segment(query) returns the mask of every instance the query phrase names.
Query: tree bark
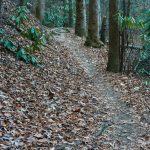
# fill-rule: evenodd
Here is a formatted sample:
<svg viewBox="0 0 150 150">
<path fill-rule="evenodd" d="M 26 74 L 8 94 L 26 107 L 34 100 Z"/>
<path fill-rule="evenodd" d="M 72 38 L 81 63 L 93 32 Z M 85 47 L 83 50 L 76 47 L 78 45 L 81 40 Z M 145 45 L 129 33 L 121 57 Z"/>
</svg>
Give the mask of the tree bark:
<svg viewBox="0 0 150 150">
<path fill-rule="evenodd" d="M 66 11 L 66 7 L 68 4 L 68 0 L 63 0 L 63 9 L 64 7 L 63 16 L 63 23 L 64 21 L 63 27 L 68 27 L 69 25 L 69 14 L 67 10 Z M 70 0 L 69 1 L 70 3 Z"/>
<path fill-rule="evenodd" d="M 126 30 L 125 28 L 125 30 L 121 32 L 121 38 L 120 36 L 121 40 L 120 57 L 120 72 L 126 71 L 125 68 L 125 64 L 126 66 L 125 61 L 125 50 L 126 50 L 125 46 L 128 46 L 129 42 L 128 44 L 128 34 Z M 127 0 L 127 2 L 125 1 L 122 2 L 122 5 L 123 9 L 122 7 L 124 17 L 127 16 L 129 17 L 130 13 L 130 7 L 131 3 L 130 0 Z"/>
<path fill-rule="evenodd" d="M 119 32 L 119 28 L 117 20 L 115 18 L 116 13 L 117 15 L 118 7 L 118 1 L 116 0 L 109 0 L 109 13 L 110 11 L 109 16 L 109 49 L 108 58 L 107 71 L 115 72 L 116 73 L 120 71 L 120 45 Z"/>
<path fill-rule="evenodd" d="M 69 27 L 73 27 L 73 1 L 71 0 L 69 0 L 69 19 L 68 17 L 69 23 Z"/>
<path fill-rule="evenodd" d="M 102 20 L 101 34 L 101 40 L 105 45 L 106 41 L 106 16 L 104 16 Z"/>
<path fill-rule="evenodd" d="M 75 30 L 75 34 L 81 37 L 86 36 L 86 9 L 85 0 L 76 0 L 76 21 Z"/>
<path fill-rule="evenodd" d="M 25 0 L 19 0 L 19 5 L 21 6 L 25 5 Z"/>
<path fill-rule="evenodd" d="M 36 16 L 37 2 L 37 0 L 33 0 L 33 14 Z"/>
<path fill-rule="evenodd" d="M 40 21 L 42 24 L 44 22 L 45 10 L 45 2 L 47 1 L 43 0 L 34 0 L 34 13 L 35 15 Z"/>
<path fill-rule="evenodd" d="M 97 48 L 101 47 L 102 43 L 100 40 L 100 28 L 101 24 L 100 22 L 101 18 L 99 17 L 101 17 L 100 12 L 100 4 L 99 0 L 90 0 L 89 7 L 89 17 L 88 30 L 88 34 L 85 44 L 87 46 L 89 46 Z"/>
<path fill-rule="evenodd" d="M 2 0 L 0 0 L 0 16 L 2 13 Z"/>
</svg>

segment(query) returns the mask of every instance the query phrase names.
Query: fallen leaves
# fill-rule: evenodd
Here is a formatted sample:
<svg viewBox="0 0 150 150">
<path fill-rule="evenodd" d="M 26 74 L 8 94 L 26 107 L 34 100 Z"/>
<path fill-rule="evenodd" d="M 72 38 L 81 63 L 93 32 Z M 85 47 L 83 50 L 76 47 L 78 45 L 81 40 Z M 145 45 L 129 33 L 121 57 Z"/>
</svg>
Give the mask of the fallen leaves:
<svg viewBox="0 0 150 150">
<path fill-rule="evenodd" d="M 142 144 L 142 148 L 146 150 L 148 147 L 149 115 L 148 111 L 149 89 L 143 86 L 141 80 L 134 76 L 130 76 L 108 73 L 105 70 L 107 59 L 107 48 L 101 49 L 102 50 L 83 47 L 84 39 L 74 36 L 72 29 L 71 32 L 55 38 L 53 42 L 56 51 L 51 51 L 50 49 L 46 48 L 35 55 L 41 59 L 44 67 L 38 68 L 17 60 L 10 54 L 5 51 L 1 50 L 0 71 L 0 126 L 0 138 L 1 142 L 0 145 L 2 149 L 21 149 L 30 150 L 38 149 L 42 150 L 75 149 L 79 150 L 86 149 L 98 149 L 102 150 L 125 149 L 129 146 L 133 149 L 138 149 Z M 133 138 L 136 132 L 137 137 Z M 115 88 L 117 92 L 113 92 Z M 124 135 L 127 131 L 128 135 Z M 137 135 L 143 135 L 141 137 Z"/>
</svg>

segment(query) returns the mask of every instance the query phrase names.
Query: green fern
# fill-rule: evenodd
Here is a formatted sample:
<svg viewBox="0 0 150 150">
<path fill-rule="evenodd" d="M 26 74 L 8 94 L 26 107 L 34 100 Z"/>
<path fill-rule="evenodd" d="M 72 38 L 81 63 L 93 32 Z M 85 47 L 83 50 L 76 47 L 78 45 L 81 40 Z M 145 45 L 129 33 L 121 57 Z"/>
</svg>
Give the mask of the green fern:
<svg viewBox="0 0 150 150">
<path fill-rule="evenodd" d="M 27 54 L 25 49 L 22 49 L 18 51 L 16 55 L 17 59 L 20 59 L 26 62 L 26 63 L 30 63 L 34 65 L 38 65 L 40 63 L 38 61 L 34 56 Z"/>
<path fill-rule="evenodd" d="M 30 13 L 29 9 L 25 6 L 19 6 L 15 11 L 14 15 L 10 17 L 12 18 L 11 19 L 15 24 L 17 28 L 21 28 L 24 27 L 24 21 L 29 20 L 29 18 L 27 14 Z"/>
</svg>

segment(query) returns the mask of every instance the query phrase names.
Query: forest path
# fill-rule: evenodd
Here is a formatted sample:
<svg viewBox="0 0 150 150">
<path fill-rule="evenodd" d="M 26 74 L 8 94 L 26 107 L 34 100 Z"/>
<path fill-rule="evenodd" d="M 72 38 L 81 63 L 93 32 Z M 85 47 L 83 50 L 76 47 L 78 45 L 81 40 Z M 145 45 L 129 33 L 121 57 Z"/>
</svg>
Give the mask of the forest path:
<svg viewBox="0 0 150 150">
<path fill-rule="evenodd" d="M 71 57 L 75 58 L 75 59 L 84 70 L 93 84 L 97 89 L 97 92 L 100 96 L 103 101 L 99 103 L 99 107 L 101 112 L 101 108 L 104 107 L 105 113 L 109 115 L 108 116 L 107 119 L 102 122 L 98 128 L 98 124 L 97 126 L 97 130 L 95 132 L 94 138 L 96 138 L 102 135 L 102 134 L 106 134 L 112 142 L 107 141 L 111 146 L 113 149 L 122 150 L 134 150 L 137 146 L 142 148 L 143 147 L 148 144 L 139 139 L 143 136 L 147 134 L 149 129 L 144 127 L 139 118 L 140 118 L 128 104 L 120 99 L 121 95 L 121 93 L 117 92 L 115 92 L 109 82 L 105 81 L 104 77 L 103 79 L 104 74 L 97 68 L 99 62 L 97 61 L 93 61 L 93 59 L 89 54 L 86 47 L 82 44 L 84 40 L 69 33 L 62 32 L 59 36 L 55 36 L 56 41 L 60 43 L 60 45 L 66 49 L 70 52 Z"/>
<path fill-rule="evenodd" d="M 0 145 L 0 149 L 4 150 L 9 149 L 23 149 L 28 150 L 32 149 L 47 150 L 141 150 L 149 150 L 149 113 L 147 105 L 143 102 L 147 102 L 148 98 L 146 98 L 146 91 L 144 94 L 140 86 L 135 78 L 131 79 L 124 75 L 118 75 L 105 72 L 107 53 L 106 48 L 98 49 L 88 48 L 84 46 L 84 39 L 75 36 L 71 29 L 67 34 L 65 30 L 57 29 L 53 29 L 60 34 L 54 36 L 53 40 L 49 41 L 51 45 L 47 45 L 44 50 L 40 51 L 37 56 L 42 64 L 42 67 L 34 67 L 34 66 L 15 59 L 14 56 L 8 53 L 4 50 L 0 51 L 0 73 Z M 144 110 L 138 109 L 136 104 L 142 108 L 144 107 Z M 132 98 L 136 99 L 134 104 Z M 52 44 L 53 49 L 49 48 Z M 131 89 L 129 84 L 132 84 Z M 137 86 L 140 87 L 137 91 Z M 124 94 L 123 90 L 126 90 Z"/>
</svg>

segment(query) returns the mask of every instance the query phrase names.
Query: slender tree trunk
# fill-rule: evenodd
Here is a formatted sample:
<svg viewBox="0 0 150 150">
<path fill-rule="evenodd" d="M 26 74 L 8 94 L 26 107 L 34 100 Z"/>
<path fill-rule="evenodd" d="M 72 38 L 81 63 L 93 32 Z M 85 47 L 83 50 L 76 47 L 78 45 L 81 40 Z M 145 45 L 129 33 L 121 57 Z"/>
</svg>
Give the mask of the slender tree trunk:
<svg viewBox="0 0 150 150">
<path fill-rule="evenodd" d="M 44 22 L 45 10 L 45 2 L 47 1 L 43 0 L 34 0 L 33 9 L 35 15 L 40 21 L 42 24 Z"/>
<path fill-rule="evenodd" d="M 19 0 L 19 5 L 21 6 L 25 5 L 25 0 Z"/>
<path fill-rule="evenodd" d="M 100 37 L 100 33 L 102 26 L 102 11 L 101 4 L 100 0 L 98 1 L 99 7 L 98 6 L 99 14 L 99 35 Z"/>
<path fill-rule="evenodd" d="M 45 13 L 45 2 L 47 1 L 43 0 L 39 0 L 39 6 L 40 14 L 39 18 L 41 23 L 45 22 L 44 21 Z"/>
<path fill-rule="evenodd" d="M 104 16 L 102 20 L 101 34 L 101 40 L 105 45 L 106 41 L 106 16 Z"/>
<path fill-rule="evenodd" d="M 38 4 L 39 6 L 39 0 L 34 0 L 33 3 L 33 10 L 34 14 L 38 19 L 39 17 L 39 9 Z"/>
<path fill-rule="evenodd" d="M 0 0 L 0 16 L 2 13 L 2 0 Z"/>
<path fill-rule="evenodd" d="M 69 0 L 69 19 L 68 17 L 69 23 L 69 27 L 73 27 L 73 0 Z"/>
<path fill-rule="evenodd" d="M 36 16 L 37 2 L 37 0 L 33 0 L 33 14 Z"/>
<path fill-rule="evenodd" d="M 120 72 L 124 71 L 123 70 L 124 57 L 125 51 L 126 42 L 125 39 L 125 31 L 122 31 L 121 34 L 121 42 L 120 55 Z M 122 1 L 122 7 L 124 18 L 126 15 L 126 2 L 124 1 Z"/>
<path fill-rule="evenodd" d="M 88 31 L 88 35 L 86 40 L 85 45 L 97 48 L 101 47 L 102 43 L 100 40 L 100 25 L 101 27 L 100 19 L 101 21 L 100 16 L 101 18 L 100 11 L 100 4 L 99 0 L 90 0 L 89 7 L 89 16 Z"/>
<path fill-rule="evenodd" d="M 125 52 L 126 48 L 124 47 L 128 46 L 129 42 L 128 44 L 128 34 L 126 30 L 125 29 L 122 33 L 121 31 L 121 41 L 120 56 L 120 72 L 127 70 L 125 69 L 125 65 L 127 65 L 123 63 L 125 63 Z M 130 0 L 126 0 L 128 1 L 124 1 L 122 2 L 123 12 L 124 17 L 127 16 L 129 17 L 130 13 L 130 7 L 131 3 Z"/>
<path fill-rule="evenodd" d="M 117 73 L 118 72 L 120 71 L 120 47 L 119 30 L 118 23 L 114 16 L 117 14 L 118 8 L 118 0 L 109 0 L 109 13 L 110 11 L 109 20 L 109 48 L 108 59 L 107 70 L 113 72 Z"/>
<path fill-rule="evenodd" d="M 81 37 L 86 36 L 86 9 L 85 0 L 76 0 L 76 23 L 75 30 L 75 34 Z"/>
<path fill-rule="evenodd" d="M 63 20 L 64 22 L 63 27 L 68 27 L 69 25 L 69 18 L 68 20 L 69 16 L 69 15 L 66 9 L 66 5 L 68 5 L 68 1 L 66 0 L 64 0 L 63 3 L 64 10 L 63 13 Z M 70 1 L 71 0 L 69 0 L 69 1 Z"/>
</svg>

